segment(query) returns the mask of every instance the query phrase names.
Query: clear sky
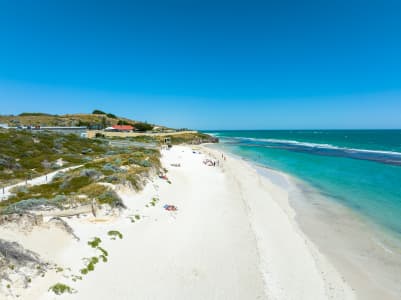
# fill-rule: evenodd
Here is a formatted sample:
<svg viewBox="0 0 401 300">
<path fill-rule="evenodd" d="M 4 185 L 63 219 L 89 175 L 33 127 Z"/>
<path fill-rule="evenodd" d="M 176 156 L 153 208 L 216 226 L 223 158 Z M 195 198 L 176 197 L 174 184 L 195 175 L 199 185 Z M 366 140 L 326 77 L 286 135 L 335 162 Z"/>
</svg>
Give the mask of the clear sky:
<svg viewBox="0 0 401 300">
<path fill-rule="evenodd" d="M 64 0 L 34 1 L 0 0 L 0 114 L 16 114 L 26 111 L 58 113 L 91 112 L 95 107 L 119 115 L 175 127 L 188 127 L 202 129 L 382 128 L 401 128 L 401 0 L 271 1 L 168 0 L 162 1 L 87 1 Z"/>
</svg>

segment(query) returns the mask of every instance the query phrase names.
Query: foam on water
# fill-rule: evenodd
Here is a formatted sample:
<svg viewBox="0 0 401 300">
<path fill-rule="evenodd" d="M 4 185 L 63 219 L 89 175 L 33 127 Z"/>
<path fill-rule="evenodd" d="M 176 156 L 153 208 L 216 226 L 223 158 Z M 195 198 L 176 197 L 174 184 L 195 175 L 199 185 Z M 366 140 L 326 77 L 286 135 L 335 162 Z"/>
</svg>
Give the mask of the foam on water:
<svg viewBox="0 0 401 300">
<path fill-rule="evenodd" d="M 399 157 L 401 157 L 401 152 L 387 151 L 375 150 L 361 149 L 341 147 L 329 144 L 322 144 L 303 142 L 292 140 L 267 139 L 253 138 L 249 138 L 233 137 L 242 140 L 247 140 L 259 142 L 265 142 L 281 144 L 290 145 L 294 145 L 307 147 L 314 148 L 329 149 L 349 151 L 355 152 L 368 153 L 380 154 L 393 155 Z"/>
<path fill-rule="evenodd" d="M 356 291 L 358 298 L 367 300 L 380 299 L 397 299 L 401 292 L 400 288 L 401 276 L 401 241 L 389 231 L 375 223 L 370 219 L 354 210 L 341 204 L 336 197 L 327 191 L 319 190 L 303 180 L 265 166 L 248 152 L 234 151 L 231 145 L 224 144 L 216 146 L 229 151 L 253 164 L 259 174 L 266 177 L 274 184 L 289 192 L 289 202 L 296 212 L 296 220 L 302 230 L 315 244 L 319 249 L 334 265 L 340 272 L 351 286 Z"/>
<path fill-rule="evenodd" d="M 376 150 L 353 148 L 342 147 L 329 144 L 319 143 L 303 142 L 292 140 L 269 139 L 242 137 L 230 137 L 228 141 L 235 143 L 243 144 L 243 146 L 248 146 L 272 148 L 284 149 L 289 151 L 304 152 L 309 152 L 320 155 L 333 156 L 341 156 L 355 159 L 375 161 L 386 164 L 401 165 L 401 152 L 380 150 Z"/>
<path fill-rule="evenodd" d="M 401 167 L 401 130 L 377 131 L 232 131 L 212 132 L 222 140 L 220 145 L 229 151 L 258 164 L 287 173 L 301 179 L 318 190 L 329 201 L 333 201 L 344 205 L 401 238 Z"/>
</svg>

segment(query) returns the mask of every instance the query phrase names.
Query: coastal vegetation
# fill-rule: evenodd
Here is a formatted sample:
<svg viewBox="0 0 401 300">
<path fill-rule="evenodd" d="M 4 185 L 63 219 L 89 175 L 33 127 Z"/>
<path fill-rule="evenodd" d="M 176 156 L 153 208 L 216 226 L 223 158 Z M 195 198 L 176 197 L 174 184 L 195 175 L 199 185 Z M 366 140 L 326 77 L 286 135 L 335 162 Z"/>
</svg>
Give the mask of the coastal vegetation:
<svg viewBox="0 0 401 300">
<path fill-rule="evenodd" d="M 190 130 L 188 129 L 181 129 L 175 130 L 167 127 L 134 120 L 127 118 L 118 116 L 114 114 L 95 109 L 91 114 L 70 114 L 60 115 L 37 112 L 25 112 L 18 115 L 0 115 L 0 124 L 5 124 L 12 128 L 16 128 L 29 127 L 34 129 L 34 130 L 45 127 L 76 127 L 74 126 L 85 127 L 91 130 L 100 130 L 117 125 L 129 125 L 134 127 L 136 132 L 150 132 L 148 131 L 165 133 L 172 132 L 183 132 L 183 134 L 178 135 L 171 135 L 171 139 L 173 144 L 187 143 L 192 144 L 207 142 L 215 142 L 216 139 L 208 135 L 200 133 L 184 133 Z M 163 142 L 162 138 L 151 138 L 158 143 Z M 103 133 L 97 133 L 96 137 L 104 137 Z M 148 137 L 138 137 L 138 141 L 141 138 L 145 140 L 149 140 Z"/>
<path fill-rule="evenodd" d="M 134 125 L 138 123 L 140 128 L 143 122 L 139 122 L 131 119 L 118 116 L 112 113 L 107 113 L 100 110 L 95 110 L 90 114 L 71 114 L 59 115 L 37 112 L 25 112 L 18 115 L 0 115 L 0 123 L 7 124 L 11 127 L 26 126 L 57 126 L 61 127 L 66 126 L 84 126 L 93 129 L 103 129 L 110 126 L 117 125 Z M 162 125 L 158 127 L 165 128 Z"/>
<path fill-rule="evenodd" d="M 123 138 L 125 141 L 129 141 L 141 143 L 146 143 L 158 145 L 162 145 L 166 143 L 173 144 L 171 145 L 190 144 L 213 143 L 218 142 L 218 139 L 210 135 L 199 132 L 183 132 L 179 134 L 166 134 L 162 136 L 143 135 L 139 136 Z M 112 137 L 113 140 L 122 140 L 122 138 Z"/>
<path fill-rule="evenodd" d="M 196 132 L 194 133 L 186 133 L 171 135 L 160 137 L 158 138 L 160 142 L 164 142 L 165 138 L 170 138 L 171 142 L 172 145 L 187 144 L 193 144 L 210 143 L 214 143 L 218 141 L 218 139 L 211 136 L 207 134 Z"/>
<path fill-rule="evenodd" d="M 93 240 L 89 241 L 88 240 L 88 245 L 92 247 L 93 248 L 97 248 L 101 242 L 101 239 L 97 237 L 93 238 Z"/>
<path fill-rule="evenodd" d="M 106 112 L 96 109 L 94 110 L 93 110 L 92 114 L 99 114 L 106 115 Z"/>
<path fill-rule="evenodd" d="M 90 272 L 94 271 L 95 269 L 96 264 L 97 264 L 101 261 L 105 263 L 108 261 L 108 252 L 103 248 L 99 245 L 103 242 L 102 241 L 99 237 L 96 237 L 89 241 L 88 240 L 88 245 L 92 248 L 97 250 L 97 251 L 101 253 L 97 256 L 94 256 L 90 258 L 84 258 L 85 263 L 86 263 L 85 267 L 80 270 L 81 275 L 86 275 Z M 112 237 L 113 241 L 114 240 L 117 235 L 121 240 L 122 238 L 122 234 L 118 231 L 113 230 L 108 232 L 108 235 Z"/>
<path fill-rule="evenodd" d="M 78 168 L 56 173 L 52 180 L 45 184 L 29 186 L 18 186 L 12 190 L 13 195 L 0 203 L 0 213 L 4 214 L 17 213 L 23 213 L 31 210 L 50 209 L 64 209 L 81 205 L 90 204 L 94 201 L 100 205 L 107 205 L 113 208 L 125 208 L 124 204 L 117 194 L 110 185 L 125 185 L 138 191 L 142 188 L 148 176 L 156 173 L 161 168 L 159 151 L 157 149 L 135 146 L 139 142 L 147 144 L 162 145 L 165 141 L 164 137 L 141 136 L 122 139 L 85 139 L 73 134 L 62 134 L 47 132 L 39 132 L 12 130 L 0 130 L 0 180 L 4 186 L 23 181 L 70 166 L 81 166 Z M 182 133 L 184 134 L 167 136 L 173 144 L 186 143 L 190 144 L 208 141 L 212 141 L 213 137 L 200 133 Z M 123 146 L 114 147 L 112 141 L 119 141 L 125 142 Z M 155 202 L 151 201 L 150 205 L 154 206 Z"/>
<path fill-rule="evenodd" d="M 136 130 L 142 132 L 149 131 L 153 129 L 154 127 L 153 125 L 146 123 L 142 122 L 139 122 L 134 124 Z"/>
<path fill-rule="evenodd" d="M 90 139 L 74 134 L 65 134 L 47 131 L 11 129 L 0 129 L 0 192 L 4 193 L 1 188 L 6 188 L 6 198 L 0 202 L 0 215 L 2 224 L 10 223 L 21 224 L 27 231 L 44 223 L 42 212 L 46 211 L 55 216 L 46 222 L 46 226 L 57 226 L 79 242 L 79 238 L 63 217 L 72 215 L 92 213 L 96 219 L 97 213 L 121 213 L 126 207 L 116 191 L 121 186 L 137 191 L 141 190 L 151 177 L 162 171 L 168 172 L 161 167 L 159 146 L 167 144 L 195 144 L 207 141 L 211 141 L 211 137 L 200 133 L 182 133 L 180 137 L 175 135 L 168 135 L 167 139 L 159 136 L 145 136 L 122 138 L 110 138 L 102 137 Z M 17 276 L 27 287 L 34 277 L 40 276 L 44 277 L 47 271 L 52 270 L 75 282 L 90 272 L 94 271 L 98 263 L 108 261 L 108 251 L 101 246 L 102 240 L 97 236 L 86 243 L 93 249 L 93 254 L 84 259 L 84 265 L 73 274 L 69 268 L 42 262 L 38 254 L 25 249 L 18 244 L 0 240 L 0 275 L 5 278 L 2 284 L 7 293 L 13 293 L 16 287 L 13 281 L 7 279 L 10 274 Z M 64 283 L 56 283 L 48 289 L 57 295 L 77 292 Z M 61 116 L 37 113 L 25 113 L 17 118 L 59 118 Z M 123 239 L 123 234 L 116 230 L 109 230 L 106 236 L 112 240 Z M 134 223 L 144 220 L 144 215 L 134 213 L 128 217 Z M 134 123 L 142 130 L 149 130 L 153 126 L 146 123 Z M 146 207 L 156 206 L 160 199 L 153 197 Z M 101 113 L 101 121 L 105 125 L 110 115 Z M 114 120 L 123 124 L 131 121 Z M 5 187 L 20 183 L 11 189 Z M 39 176 L 44 176 L 39 180 L 31 181 Z M 10 257 L 10 253 L 15 253 L 14 257 Z"/>
<path fill-rule="evenodd" d="M 109 184 L 119 184 L 126 185 L 136 190 L 140 190 L 144 184 L 146 177 L 157 172 L 160 167 L 160 154 L 158 150 L 131 146 L 123 147 L 113 147 L 104 141 L 85 139 L 80 138 L 74 135 L 62 135 L 51 133 L 34 133 L 22 131 L 0 132 L 1 165 L 0 172 L 0 179 L 4 185 L 27 179 L 60 169 L 61 165 L 53 165 L 62 158 L 63 166 L 82 165 L 79 168 L 63 172 L 56 173 L 52 180 L 45 184 L 29 186 L 18 186 L 12 190 L 13 195 L 0 203 L 0 212 L 4 214 L 19 213 L 46 208 L 63 209 L 78 205 L 90 204 L 94 199 L 97 204 L 118 208 L 125 207 L 118 195 L 112 190 Z M 58 149 L 58 153 L 54 154 L 54 148 Z M 44 165 L 44 161 L 48 162 L 50 166 Z"/>
<path fill-rule="evenodd" d="M 123 237 L 122 233 L 118 231 L 114 230 L 112 230 L 108 232 L 108 234 L 111 238 L 111 239 L 115 240 L 117 236 L 120 239 L 124 238 Z"/>
<path fill-rule="evenodd" d="M 65 284 L 61 283 L 57 283 L 49 288 L 49 291 L 53 291 L 56 295 L 61 295 L 65 293 L 69 293 L 70 294 L 75 292 L 76 291 L 69 286 Z"/>
<path fill-rule="evenodd" d="M 48 132 L 36 132 L 13 130 L 0 130 L 0 180 L 3 185 L 8 185 L 14 182 L 29 179 L 67 166 L 81 164 L 103 155 L 107 152 L 107 146 L 105 141 L 84 139 L 74 134 L 68 134 L 64 135 Z"/>
<path fill-rule="evenodd" d="M 107 113 L 103 111 L 96 109 L 92 112 L 92 114 L 97 115 L 105 115 L 109 118 L 116 119 L 117 117 L 117 116 L 111 113 Z"/>
<path fill-rule="evenodd" d="M 57 117 L 58 115 L 49 114 L 45 113 L 35 112 L 25 112 L 18 115 L 18 116 L 22 117 L 27 116 L 50 116 L 50 117 L 52 116 Z"/>
<path fill-rule="evenodd" d="M 159 202 L 159 198 L 155 197 L 153 197 L 149 204 L 146 204 L 146 207 L 149 207 L 149 205 L 154 206 L 152 207 L 156 206 L 157 202 Z"/>
</svg>

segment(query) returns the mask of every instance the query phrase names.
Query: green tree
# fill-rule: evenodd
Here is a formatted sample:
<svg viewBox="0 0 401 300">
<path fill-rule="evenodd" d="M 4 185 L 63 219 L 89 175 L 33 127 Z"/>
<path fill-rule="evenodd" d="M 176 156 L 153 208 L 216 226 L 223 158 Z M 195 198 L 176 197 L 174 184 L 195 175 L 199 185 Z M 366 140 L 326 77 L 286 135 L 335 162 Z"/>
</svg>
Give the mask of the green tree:
<svg viewBox="0 0 401 300">
<path fill-rule="evenodd" d="M 94 109 L 96 110 L 93 110 L 92 114 L 101 114 L 106 115 L 106 113 L 100 110 Z"/>
<path fill-rule="evenodd" d="M 135 127 L 136 130 L 141 131 L 148 131 L 153 129 L 153 125 L 147 123 L 139 122 L 140 123 L 135 123 L 134 127 Z"/>
<path fill-rule="evenodd" d="M 109 113 L 107 113 L 106 116 L 110 118 L 116 119 L 117 118 L 116 115 Z"/>
<path fill-rule="evenodd" d="M 133 123 L 125 121 L 126 120 L 119 120 L 117 124 L 118 125 L 129 125 L 134 126 Z"/>
</svg>

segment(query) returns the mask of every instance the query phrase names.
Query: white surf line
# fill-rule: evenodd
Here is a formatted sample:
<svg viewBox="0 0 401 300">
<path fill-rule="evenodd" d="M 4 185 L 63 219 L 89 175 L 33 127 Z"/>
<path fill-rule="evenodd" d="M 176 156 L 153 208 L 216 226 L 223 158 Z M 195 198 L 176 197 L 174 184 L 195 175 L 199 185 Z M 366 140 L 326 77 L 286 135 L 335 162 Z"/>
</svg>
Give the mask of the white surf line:
<svg viewBox="0 0 401 300">
<path fill-rule="evenodd" d="M 11 191 L 14 188 L 19 186 L 30 185 L 28 186 L 40 185 L 45 184 L 51 182 L 55 175 L 60 172 L 65 172 L 79 168 L 83 166 L 84 165 L 76 165 L 78 166 L 73 166 L 65 168 L 49 173 L 36 177 L 30 180 L 26 180 L 10 186 L 5 187 L 0 189 L 0 201 L 6 200 L 7 198 L 13 194 Z"/>
</svg>

